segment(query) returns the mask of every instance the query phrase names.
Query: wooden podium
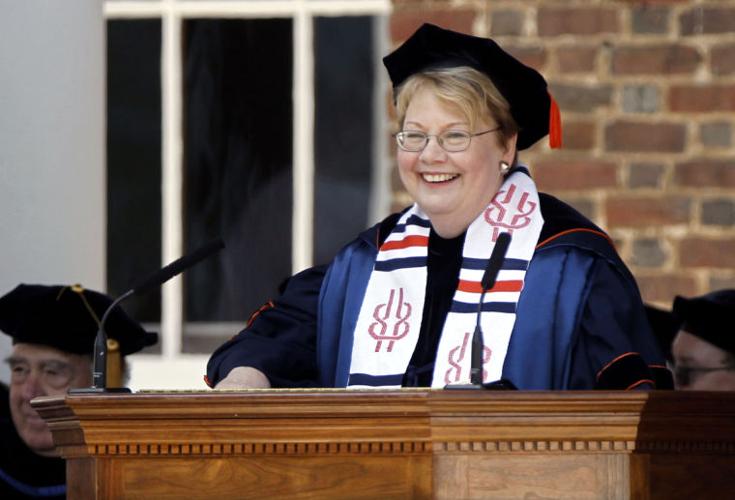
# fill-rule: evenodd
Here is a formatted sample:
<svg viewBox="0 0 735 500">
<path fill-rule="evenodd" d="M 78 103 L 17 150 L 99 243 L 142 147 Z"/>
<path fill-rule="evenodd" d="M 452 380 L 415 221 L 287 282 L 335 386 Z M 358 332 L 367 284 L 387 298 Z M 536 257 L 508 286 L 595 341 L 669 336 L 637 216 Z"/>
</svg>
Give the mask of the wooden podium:
<svg viewBox="0 0 735 500">
<path fill-rule="evenodd" d="M 735 487 L 735 394 L 661 391 L 653 392 L 521 392 L 439 391 L 406 389 L 391 391 L 316 390 L 84 395 L 35 399 L 32 404 L 51 427 L 55 441 L 67 461 L 69 499 L 170 498 L 429 498 L 700 499 L 733 498 Z"/>
</svg>

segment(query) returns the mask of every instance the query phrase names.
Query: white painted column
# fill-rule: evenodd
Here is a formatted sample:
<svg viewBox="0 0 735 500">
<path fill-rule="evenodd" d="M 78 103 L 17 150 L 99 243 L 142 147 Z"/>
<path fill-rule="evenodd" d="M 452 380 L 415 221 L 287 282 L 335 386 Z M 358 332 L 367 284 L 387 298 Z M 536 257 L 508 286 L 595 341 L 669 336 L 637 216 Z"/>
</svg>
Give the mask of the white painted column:
<svg viewBox="0 0 735 500">
<path fill-rule="evenodd" d="M 102 289 L 105 285 L 106 222 L 105 169 L 105 31 L 101 1 L 60 2 L 56 0 L 0 0 L 0 236 L 0 294 L 4 294 L 20 283 L 81 283 L 89 288 Z M 0 334 L 0 359 L 9 353 L 9 337 Z M 7 366 L 0 366 L 0 379 L 8 380 Z"/>
<path fill-rule="evenodd" d="M 293 80 L 294 125 L 293 132 L 294 143 L 293 156 L 293 187 L 292 272 L 296 273 L 313 265 L 313 220 L 314 198 L 314 90 L 313 17 L 303 4 L 301 9 L 295 14 L 293 36 L 294 71 Z"/>
</svg>

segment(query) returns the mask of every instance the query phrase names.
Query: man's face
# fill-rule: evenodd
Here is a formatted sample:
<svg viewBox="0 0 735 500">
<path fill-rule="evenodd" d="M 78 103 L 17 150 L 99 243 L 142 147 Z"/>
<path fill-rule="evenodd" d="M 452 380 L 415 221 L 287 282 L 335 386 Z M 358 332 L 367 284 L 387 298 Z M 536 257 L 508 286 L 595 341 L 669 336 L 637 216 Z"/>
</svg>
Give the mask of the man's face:
<svg viewBox="0 0 735 500">
<path fill-rule="evenodd" d="M 676 389 L 690 390 L 723 391 L 735 391 L 735 366 L 732 355 L 712 344 L 681 329 L 672 343 L 672 353 L 674 358 L 676 385 Z"/>
<path fill-rule="evenodd" d="M 41 396 L 56 396 L 65 395 L 69 388 L 85 387 L 91 385 L 91 358 L 88 356 L 64 352 L 51 347 L 37 344 L 20 343 L 13 345 L 13 352 L 7 360 L 11 373 L 10 396 L 10 407 L 12 419 L 18 434 L 31 449 L 39 455 L 48 456 L 56 455 L 51 433 L 47 425 L 30 405 L 30 399 Z"/>
</svg>

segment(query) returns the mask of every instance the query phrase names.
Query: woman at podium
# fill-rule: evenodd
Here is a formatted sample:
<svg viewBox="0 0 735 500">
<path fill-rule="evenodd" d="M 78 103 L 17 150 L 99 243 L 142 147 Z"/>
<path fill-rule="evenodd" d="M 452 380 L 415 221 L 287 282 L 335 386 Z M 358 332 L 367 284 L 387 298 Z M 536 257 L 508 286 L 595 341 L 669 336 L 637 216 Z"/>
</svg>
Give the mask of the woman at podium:
<svg viewBox="0 0 735 500">
<path fill-rule="evenodd" d="M 519 153 L 548 135 L 551 148 L 561 147 L 560 113 L 541 74 L 509 55 L 493 41 L 426 24 L 383 60 L 392 81 L 397 120 L 397 163 L 402 184 L 416 203 L 399 213 L 390 216 L 346 245 L 328 266 L 309 269 L 290 278 L 279 297 L 267 303 L 251 317 L 246 329 L 215 351 L 207 366 L 207 382 L 214 388 L 274 387 L 442 387 L 503 379 L 524 390 L 653 388 L 668 375 L 645 316 L 636 282 L 616 252 L 608 235 L 567 204 L 537 190 L 528 167 L 519 161 Z"/>
</svg>

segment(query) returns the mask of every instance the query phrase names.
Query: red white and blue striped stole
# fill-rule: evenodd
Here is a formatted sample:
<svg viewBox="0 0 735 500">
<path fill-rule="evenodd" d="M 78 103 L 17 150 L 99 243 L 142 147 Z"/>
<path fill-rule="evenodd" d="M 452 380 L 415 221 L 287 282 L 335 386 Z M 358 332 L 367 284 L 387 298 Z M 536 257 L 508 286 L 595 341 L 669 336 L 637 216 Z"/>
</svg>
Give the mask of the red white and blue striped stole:
<svg viewBox="0 0 735 500">
<path fill-rule="evenodd" d="M 513 238 L 495 285 L 484 297 L 481 318 L 485 347 L 483 381 L 499 380 L 515 320 L 516 305 L 522 291 L 525 274 L 543 225 L 536 188 L 531 178 L 523 172 L 516 172 L 507 178 L 489 205 L 468 228 L 464 245 L 459 281 L 437 350 L 432 387 L 442 387 L 448 384 L 469 382 L 471 342 L 481 295 L 481 280 L 499 232 L 511 232 Z M 426 268 L 430 223 L 427 217 L 416 204 L 405 213 L 379 250 L 369 281 L 355 330 L 348 387 L 399 387 L 418 340 L 424 304 L 427 274 Z"/>
</svg>

